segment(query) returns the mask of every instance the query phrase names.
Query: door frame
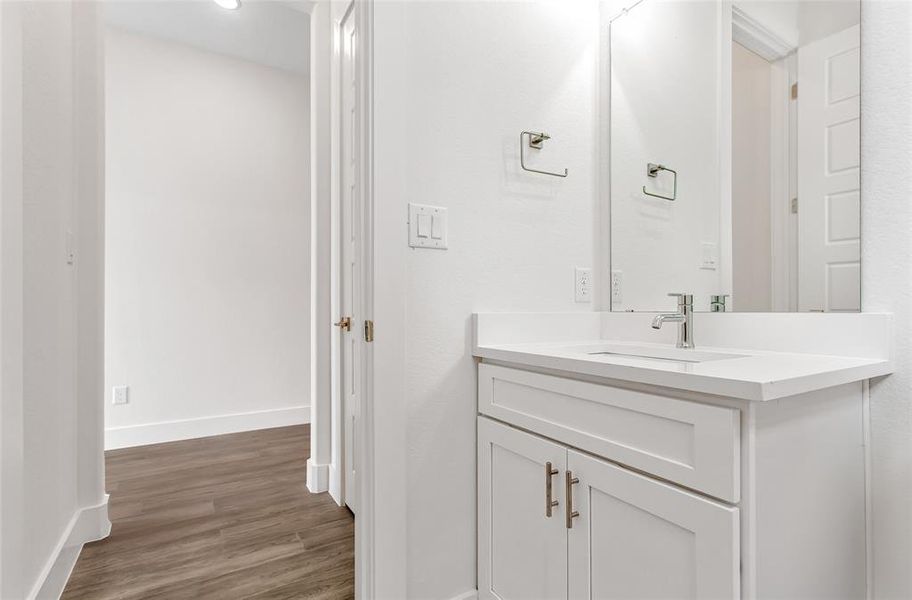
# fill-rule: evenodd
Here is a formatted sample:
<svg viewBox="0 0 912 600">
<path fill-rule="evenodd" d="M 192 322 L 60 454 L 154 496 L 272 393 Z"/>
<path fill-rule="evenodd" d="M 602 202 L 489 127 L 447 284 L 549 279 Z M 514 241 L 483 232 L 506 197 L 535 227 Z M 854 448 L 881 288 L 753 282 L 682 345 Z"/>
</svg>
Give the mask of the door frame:
<svg viewBox="0 0 912 600">
<path fill-rule="evenodd" d="M 373 110 L 373 67 L 372 54 L 373 0 L 351 0 L 346 2 L 328 2 L 331 47 L 330 56 L 330 180 L 330 300 L 331 314 L 334 319 L 340 317 L 341 199 L 341 43 L 343 19 L 353 10 L 359 43 L 356 77 L 359 81 L 359 118 L 358 129 L 361 177 L 359 211 L 361 240 L 360 255 L 361 290 L 358 309 L 354 311 L 363 320 L 352 324 L 352 331 L 361 346 L 359 354 L 361 379 L 361 409 L 356 434 L 360 441 L 355 460 L 358 465 L 357 481 L 359 502 L 355 528 L 355 592 L 357 598 L 373 598 L 378 596 L 375 583 L 375 530 L 374 455 L 373 367 L 373 344 L 365 341 L 364 321 L 373 321 L 374 309 L 374 214 L 372 118 Z M 329 471 L 329 491 L 338 504 L 344 505 L 343 483 L 345 470 L 343 407 L 340 382 L 341 374 L 339 356 L 341 346 L 337 332 L 333 331 L 329 337 L 331 413 L 331 467 Z M 335 329 L 331 322 L 319 324 L 321 328 Z"/>
<path fill-rule="evenodd" d="M 374 204 L 373 171 L 373 0 L 352 0 L 360 5 L 355 17 L 359 35 L 361 60 L 358 64 L 359 94 L 359 114 L 361 175 L 361 242 L 360 271 L 361 275 L 360 314 L 364 320 L 361 331 L 362 348 L 359 357 L 361 361 L 361 408 L 357 435 L 361 442 L 358 449 L 357 463 L 360 467 L 358 474 L 358 491 L 359 513 L 355 529 L 356 597 L 366 599 L 378 597 L 375 587 L 374 559 L 375 545 L 374 527 L 376 522 L 374 495 L 375 466 L 374 461 L 374 383 L 373 372 L 374 350 L 373 338 L 367 340 L 367 323 L 371 324 L 370 332 L 373 337 L 374 303 Z"/>
<path fill-rule="evenodd" d="M 797 312 L 797 214 L 791 210 L 792 199 L 797 197 L 796 145 L 797 133 L 797 121 L 796 100 L 791 97 L 791 89 L 796 80 L 796 48 L 791 48 L 788 55 L 770 62 L 771 76 L 771 170 L 770 211 L 772 259 L 771 264 L 771 312 Z"/>
</svg>

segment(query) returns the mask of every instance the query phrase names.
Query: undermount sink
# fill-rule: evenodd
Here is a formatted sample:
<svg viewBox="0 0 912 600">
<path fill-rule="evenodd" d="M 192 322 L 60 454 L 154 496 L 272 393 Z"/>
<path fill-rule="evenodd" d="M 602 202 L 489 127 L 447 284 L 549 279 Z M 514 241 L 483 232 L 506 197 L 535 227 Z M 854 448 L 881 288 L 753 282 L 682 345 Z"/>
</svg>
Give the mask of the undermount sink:
<svg viewBox="0 0 912 600">
<path fill-rule="evenodd" d="M 612 355 L 622 357 L 692 363 L 698 363 L 743 358 L 750 355 L 670 347 L 630 345 L 626 344 L 607 344 L 603 345 L 581 348 L 586 354 L 594 356 L 601 355 Z"/>
</svg>

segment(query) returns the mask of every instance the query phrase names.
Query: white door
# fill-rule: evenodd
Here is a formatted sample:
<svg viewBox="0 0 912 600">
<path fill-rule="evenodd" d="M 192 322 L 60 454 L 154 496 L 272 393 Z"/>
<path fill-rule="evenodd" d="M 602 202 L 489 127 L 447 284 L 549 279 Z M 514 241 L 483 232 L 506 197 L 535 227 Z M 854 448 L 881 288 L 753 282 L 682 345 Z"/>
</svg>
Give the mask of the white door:
<svg viewBox="0 0 912 600">
<path fill-rule="evenodd" d="M 358 112 L 357 47 L 358 38 L 356 26 L 357 3 L 353 2 L 341 23 L 340 116 L 340 219 L 341 223 L 340 242 L 340 304 L 341 314 L 350 318 L 349 328 L 340 327 L 341 343 L 340 369 L 343 416 L 343 466 L 344 470 L 343 497 L 345 504 L 356 514 L 358 505 L 357 469 L 358 443 L 357 435 L 360 412 L 360 345 L 361 341 L 360 294 L 361 275 L 359 265 L 361 232 L 360 159 Z"/>
<path fill-rule="evenodd" d="M 860 163 L 859 26 L 855 26 L 798 49 L 798 201 L 799 277 L 798 302 L 800 311 L 855 311 L 860 309 Z"/>
<path fill-rule="evenodd" d="M 479 598 L 509 600 L 554 600 L 567 598 L 567 551 L 562 482 L 565 473 L 566 447 L 479 416 L 478 421 L 478 576 Z"/>
<path fill-rule="evenodd" d="M 571 599 L 629 600 L 634 599 L 698 599 L 737 598 L 740 594 L 739 565 L 740 561 L 738 509 L 715 502 L 569 449 L 567 465 L 572 478 L 579 481 L 572 485 L 572 509 L 578 513 L 568 533 L 569 595 Z"/>
</svg>

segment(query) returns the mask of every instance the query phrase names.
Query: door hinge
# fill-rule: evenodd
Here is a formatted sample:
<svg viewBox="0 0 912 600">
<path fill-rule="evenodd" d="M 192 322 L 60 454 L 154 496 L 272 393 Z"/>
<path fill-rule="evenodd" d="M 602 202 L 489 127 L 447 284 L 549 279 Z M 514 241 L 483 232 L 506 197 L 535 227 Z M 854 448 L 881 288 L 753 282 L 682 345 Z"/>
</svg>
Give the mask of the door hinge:
<svg viewBox="0 0 912 600">
<path fill-rule="evenodd" d="M 365 342 L 372 342 L 374 339 L 374 324 L 372 320 L 364 320 L 364 338 Z"/>
<path fill-rule="evenodd" d="M 792 214 L 797 214 L 798 212 L 798 198 L 796 197 L 791 199 L 790 208 Z"/>
<path fill-rule="evenodd" d="M 794 100 L 798 98 L 798 83 L 796 82 L 792 84 L 791 89 L 791 99 Z"/>
</svg>

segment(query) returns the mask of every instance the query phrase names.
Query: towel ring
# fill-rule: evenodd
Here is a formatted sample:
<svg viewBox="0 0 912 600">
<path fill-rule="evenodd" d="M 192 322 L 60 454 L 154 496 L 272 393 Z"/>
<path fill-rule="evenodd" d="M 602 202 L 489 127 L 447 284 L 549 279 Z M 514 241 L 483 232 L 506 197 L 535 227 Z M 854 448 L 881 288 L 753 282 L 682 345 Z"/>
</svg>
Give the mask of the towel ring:
<svg viewBox="0 0 912 600">
<path fill-rule="evenodd" d="M 524 137 L 529 136 L 528 144 L 530 148 L 541 149 L 544 141 L 550 139 L 549 135 L 543 132 L 538 132 L 522 131 L 520 137 L 520 146 L 521 166 L 523 170 L 535 173 L 564 178 L 568 176 L 568 169 L 565 168 L 563 174 L 560 173 L 544 171 L 530 168 L 525 165 L 524 158 Z"/>
<path fill-rule="evenodd" d="M 642 189 L 643 193 L 649 196 L 655 197 L 670 201 L 676 201 L 676 188 L 677 172 L 674 170 L 660 164 L 648 163 L 647 168 L 647 176 L 654 178 L 657 178 L 659 171 L 667 171 L 673 174 L 673 192 L 671 197 L 653 193 L 647 191 L 645 184 Z"/>
</svg>

